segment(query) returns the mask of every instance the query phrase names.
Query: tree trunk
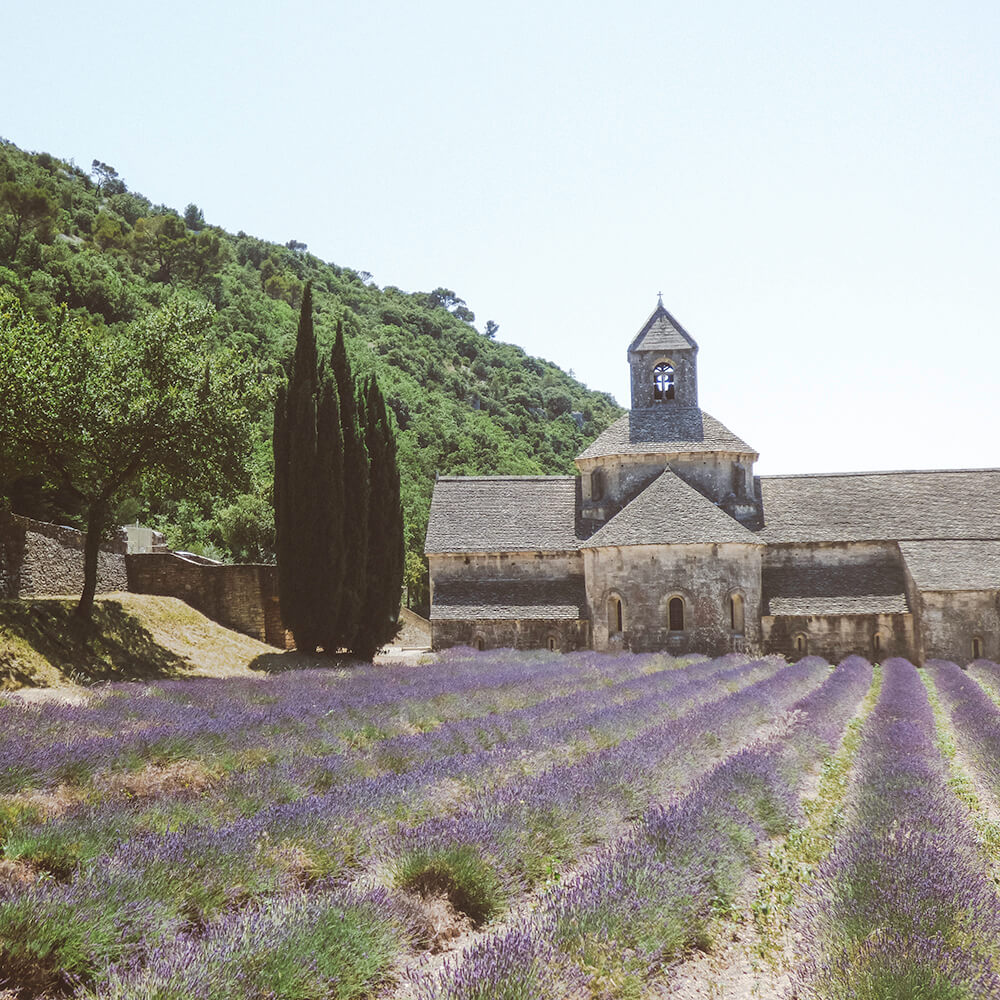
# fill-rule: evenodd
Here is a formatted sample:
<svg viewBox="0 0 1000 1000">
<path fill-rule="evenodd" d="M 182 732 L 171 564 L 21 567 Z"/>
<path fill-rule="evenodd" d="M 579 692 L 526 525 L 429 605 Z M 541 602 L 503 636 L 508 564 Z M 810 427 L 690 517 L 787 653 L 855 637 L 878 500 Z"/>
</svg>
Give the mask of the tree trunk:
<svg viewBox="0 0 1000 1000">
<path fill-rule="evenodd" d="M 102 500 L 91 501 L 88 511 L 84 555 L 84 586 L 76 611 L 77 617 L 88 621 L 92 614 L 97 582 L 98 561 L 99 551 L 106 523 L 108 511 L 106 502 Z"/>
</svg>

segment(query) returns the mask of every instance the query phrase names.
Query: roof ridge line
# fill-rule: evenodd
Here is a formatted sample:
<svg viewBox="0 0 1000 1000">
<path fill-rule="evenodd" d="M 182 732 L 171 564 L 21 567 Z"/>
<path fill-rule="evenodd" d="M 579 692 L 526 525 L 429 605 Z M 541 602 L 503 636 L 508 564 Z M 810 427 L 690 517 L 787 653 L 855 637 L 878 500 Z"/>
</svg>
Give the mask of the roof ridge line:
<svg viewBox="0 0 1000 1000">
<path fill-rule="evenodd" d="M 820 478 L 843 478 L 869 476 L 881 476 L 927 474 L 938 474 L 996 472 L 1000 473 L 1000 467 L 978 467 L 976 468 L 946 469 L 913 469 L 815 473 L 793 473 L 762 475 L 758 477 L 762 480 Z"/>
</svg>

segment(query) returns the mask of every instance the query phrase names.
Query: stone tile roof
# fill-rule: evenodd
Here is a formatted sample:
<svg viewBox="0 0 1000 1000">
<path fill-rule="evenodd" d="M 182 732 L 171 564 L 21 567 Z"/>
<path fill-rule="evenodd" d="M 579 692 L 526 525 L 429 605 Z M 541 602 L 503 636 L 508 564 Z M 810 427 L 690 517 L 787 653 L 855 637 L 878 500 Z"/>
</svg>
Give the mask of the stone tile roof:
<svg viewBox="0 0 1000 1000">
<path fill-rule="evenodd" d="M 933 540 L 900 542 L 900 548 L 904 561 L 918 588 L 926 591 L 1000 590 L 1000 540 Z"/>
<path fill-rule="evenodd" d="M 612 424 L 586 449 L 577 457 L 582 459 L 631 454 L 661 454 L 723 452 L 757 455 L 755 450 L 709 414 L 697 407 L 678 407 L 665 404 L 631 411 Z"/>
<path fill-rule="evenodd" d="M 894 553 L 840 566 L 822 565 L 769 566 L 766 562 L 762 570 L 762 613 L 766 615 L 806 615 L 904 613 L 908 611 L 902 567 Z"/>
<path fill-rule="evenodd" d="M 757 535 L 768 544 L 795 542 L 945 539 L 1000 539 L 1000 469 L 977 470 L 915 471 L 773 477 L 761 477 L 759 481 L 763 502 L 764 526 Z"/>
<path fill-rule="evenodd" d="M 441 580 L 435 584 L 431 620 L 463 620 L 467 619 L 488 620 L 571 620 L 586 619 L 587 613 L 584 578 L 580 576 L 563 579 L 482 580 L 475 581 Z"/>
<path fill-rule="evenodd" d="M 739 542 L 744 544 L 761 545 L 757 537 L 668 469 L 659 476 L 634 499 L 582 544 L 581 548 L 611 546 Z"/>
<path fill-rule="evenodd" d="M 661 301 L 634 339 L 628 349 L 630 353 L 636 351 L 654 351 L 697 350 L 697 344 L 681 325 L 663 306 Z"/>
<path fill-rule="evenodd" d="M 572 476 L 532 477 L 500 476 L 478 477 L 449 477 L 437 479 L 432 498 L 425 547 L 426 553 L 513 551 L 564 551 L 577 549 L 581 536 L 578 529 L 578 479 Z"/>
<path fill-rule="evenodd" d="M 779 616 L 800 616 L 909 613 L 909 609 L 904 594 L 895 595 L 790 597 L 772 599 L 765 614 Z"/>
</svg>

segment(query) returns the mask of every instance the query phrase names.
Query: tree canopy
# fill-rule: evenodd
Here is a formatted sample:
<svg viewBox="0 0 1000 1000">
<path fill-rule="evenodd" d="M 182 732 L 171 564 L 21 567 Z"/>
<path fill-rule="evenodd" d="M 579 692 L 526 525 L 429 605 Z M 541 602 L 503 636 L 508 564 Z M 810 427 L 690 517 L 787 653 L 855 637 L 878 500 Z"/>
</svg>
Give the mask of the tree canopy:
<svg viewBox="0 0 1000 1000">
<path fill-rule="evenodd" d="M 96 580 L 98 547 L 120 503 L 143 486 L 190 495 L 222 496 L 247 483 L 252 402 L 264 389 L 253 365 L 207 346 L 212 316 L 206 306 L 176 301 L 133 325 L 114 332 L 96 329 L 63 309 L 44 324 L 29 316 L 11 293 L 0 291 L 0 469 L 6 478 L 38 472 L 61 484 L 78 502 L 86 525 L 85 584 L 79 607 L 82 616 L 90 613 Z"/>
<path fill-rule="evenodd" d="M 312 281 L 315 331 L 320 357 L 330 357 L 340 324 L 346 356 L 358 377 L 375 376 L 396 424 L 405 526 L 406 581 L 411 607 L 427 600 L 423 544 L 434 474 L 549 474 L 573 472 L 573 458 L 622 411 L 607 395 L 588 390 L 560 368 L 498 339 L 499 321 L 490 320 L 477 330 L 473 311 L 451 287 L 408 293 L 389 285 L 380 287 L 368 272 L 321 261 L 297 238 L 282 245 L 213 226 L 210 212 L 192 203 L 179 212 L 134 192 L 111 166 L 96 158 L 92 173 L 48 153 L 28 153 L 0 140 L 0 185 L 12 185 L 0 207 L 0 287 L 12 292 L 27 313 L 44 323 L 57 321 L 60 310 L 98 331 L 118 332 L 176 300 L 200 302 L 207 309 L 209 346 L 255 361 L 275 377 L 293 348 L 305 283 Z M 271 440 L 273 421 L 269 403 L 250 401 L 249 485 L 239 498 L 199 496 L 175 489 L 137 491 L 133 514 L 166 534 L 171 545 L 222 558 L 274 558 L 265 546 L 274 529 L 259 498 L 269 496 L 273 474 Z M 41 515 L 83 526 L 57 481 L 43 481 L 36 491 L 16 482 L 5 487 L 8 497 L 17 492 L 27 515 Z M 37 195 L 45 195 L 36 212 L 17 208 Z"/>
</svg>

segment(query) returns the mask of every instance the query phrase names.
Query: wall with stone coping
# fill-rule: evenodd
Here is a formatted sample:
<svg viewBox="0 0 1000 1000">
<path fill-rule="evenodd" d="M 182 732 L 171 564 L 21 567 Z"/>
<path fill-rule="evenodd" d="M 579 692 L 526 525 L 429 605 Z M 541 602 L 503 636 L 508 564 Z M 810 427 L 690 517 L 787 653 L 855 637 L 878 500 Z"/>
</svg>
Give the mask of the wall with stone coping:
<svg viewBox="0 0 1000 1000">
<path fill-rule="evenodd" d="M 279 648 L 290 648 L 291 640 L 282 623 L 277 588 L 276 566 L 255 565 L 206 564 L 169 552 L 132 554 L 127 557 L 128 589 L 134 592 L 177 597 L 220 624 Z"/>
<path fill-rule="evenodd" d="M 85 534 L 74 528 L 37 521 L 15 514 L 0 514 L 0 597 L 19 598 L 59 595 L 79 595 L 83 590 Z M 125 560 L 126 541 L 123 535 L 103 544 L 98 556 L 97 593 L 123 591 L 128 588 Z"/>
<path fill-rule="evenodd" d="M 818 655 L 835 664 L 851 654 L 858 654 L 876 663 L 897 656 L 920 662 L 913 615 L 909 613 L 892 614 L 766 615 L 762 620 L 763 646 L 765 652 L 781 654 L 790 660 L 797 660 L 806 655 Z M 880 640 L 877 649 L 873 640 L 877 634 Z M 796 640 L 802 638 L 801 648 Z"/>
</svg>

